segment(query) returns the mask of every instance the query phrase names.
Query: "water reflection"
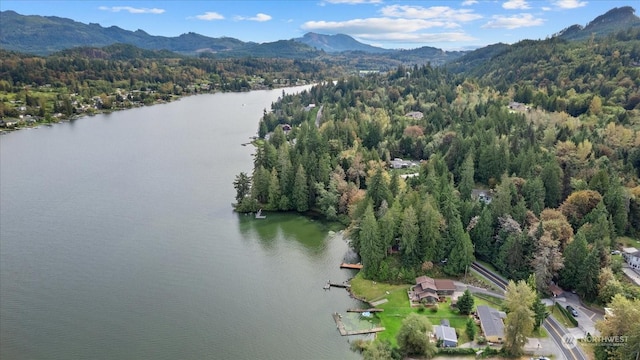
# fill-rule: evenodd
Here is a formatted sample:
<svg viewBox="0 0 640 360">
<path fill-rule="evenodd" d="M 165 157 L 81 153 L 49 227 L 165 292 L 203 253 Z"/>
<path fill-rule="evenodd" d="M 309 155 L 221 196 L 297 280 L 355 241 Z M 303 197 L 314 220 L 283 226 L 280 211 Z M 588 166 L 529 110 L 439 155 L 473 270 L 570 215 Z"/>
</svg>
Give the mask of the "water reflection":
<svg viewBox="0 0 640 360">
<path fill-rule="evenodd" d="M 257 239 L 264 249 L 273 249 L 279 242 L 283 242 L 296 245 L 303 250 L 307 255 L 314 256 L 322 255 L 326 247 L 326 238 L 331 226 L 319 221 L 313 220 L 297 214 L 285 213 L 268 213 L 266 219 L 257 219 L 252 214 L 246 215 L 242 214 L 238 214 L 238 224 L 241 234 L 247 239 Z"/>
</svg>

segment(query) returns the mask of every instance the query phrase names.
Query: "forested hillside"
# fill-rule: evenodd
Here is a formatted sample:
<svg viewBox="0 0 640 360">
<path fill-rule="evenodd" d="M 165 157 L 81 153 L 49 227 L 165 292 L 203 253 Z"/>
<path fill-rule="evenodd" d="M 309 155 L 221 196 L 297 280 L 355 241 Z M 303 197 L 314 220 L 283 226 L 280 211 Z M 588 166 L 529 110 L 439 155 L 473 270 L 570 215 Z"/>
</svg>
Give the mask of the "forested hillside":
<svg viewBox="0 0 640 360">
<path fill-rule="evenodd" d="M 545 294 L 552 280 L 592 301 L 607 303 L 615 293 L 638 298 L 638 291 L 620 276 L 620 259 L 610 256 L 619 235 L 640 236 L 640 108 L 636 99 L 639 95 L 638 41 L 636 32 L 628 32 L 597 42 L 585 42 L 573 45 L 557 39 L 523 43 L 507 53 L 500 64 L 487 64 L 486 73 L 478 71 L 471 75 L 456 75 L 431 66 L 401 67 L 387 74 L 345 78 L 333 83 L 324 83 L 298 96 L 286 96 L 261 120 L 252 174 L 239 174 L 235 181 L 238 212 L 266 210 L 313 212 L 347 224 L 353 247 L 360 253 L 366 279 L 394 282 L 412 282 L 419 273 L 461 275 L 474 257 L 489 262 L 511 279 L 524 279 L 535 272 L 538 289 Z"/>
<path fill-rule="evenodd" d="M 243 91 L 303 84 L 343 74 L 341 66 L 331 66 L 315 61 L 276 59 L 215 59 L 189 57 L 166 51 L 147 50 L 124 44 L 116 44 L 101 48 L 84 47 L 67 50 L 44 57 L 22 54 L 0 50 L 0 119 L 20 125 L 28 120 L 36 123 L 107 110 L 112 110 L 169 100 L 173 97 L 211 91 Z"/>
</svg>

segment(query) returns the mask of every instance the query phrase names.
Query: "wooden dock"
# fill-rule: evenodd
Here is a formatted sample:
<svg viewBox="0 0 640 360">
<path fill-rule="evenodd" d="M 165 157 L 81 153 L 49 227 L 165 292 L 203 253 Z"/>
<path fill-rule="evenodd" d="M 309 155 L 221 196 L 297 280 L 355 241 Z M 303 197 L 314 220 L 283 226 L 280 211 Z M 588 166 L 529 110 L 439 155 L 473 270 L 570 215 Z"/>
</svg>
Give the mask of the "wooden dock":
<svg viewBox="0 0 640 360">
<path fill-rule="evenodd" d="M 347 312 L 357 313 L 368 312 L 374 313 L 377 312 L 383 312 L 384 310 L 385 309 L 378 308 L 360 309 L 355 309 L 351 308 L 353 309 L 348 309 Z"/>
<path fill-rule="evenodd" d="M 363 268 L 363 265 L 358 263 L 358 264 L 341 263 L 340 268 L 355 269 L 359 270 Z"/>
<path fill-rule="evenodd" d="M 337 287 L 345 289 L 348 289 L 352 286 L 345 282 L 341 283 L 336 283 L 328 282 L 326 286 L 335 287 Z"/>
<path fill-rule="evenodd" d="M 341 315 L 337 313 L 333 313 L 332 315 L 336 324 L 337 328 L 342 336 L 360 335 L 365 334 L 375 333 L 386 330 L 384 327 L 377 327 L 369 329 L 352 331 L 347 331 L 341 319 Z"/>
</svg>

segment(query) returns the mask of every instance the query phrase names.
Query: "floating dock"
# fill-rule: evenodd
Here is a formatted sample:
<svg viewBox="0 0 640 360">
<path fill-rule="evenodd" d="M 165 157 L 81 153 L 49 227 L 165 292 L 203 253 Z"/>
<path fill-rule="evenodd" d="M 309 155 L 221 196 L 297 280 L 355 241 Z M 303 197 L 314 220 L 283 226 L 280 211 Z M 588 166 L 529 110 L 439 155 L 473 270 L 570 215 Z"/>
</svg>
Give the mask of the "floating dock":
<svg viewBox="0 0 640 360">
<path fill-rule="evenodd" d="M 341 315 L 337 313 L 333 313 L 332 315 L 336 324 L 337 328 L 342 336 L 360 335 L 380 332 L 386 329 L 383 327 L 377 327 L 369 329 L 362 330 L 348 331 L 345 328 L 344 324 L 341 319 Z"/>
<path fill-rule="evenodd" d="M 368 312 L 374 313 L 377 312 L 383 312 L 384 310 L 385 309 L 377 308 L 370 308 L 368 309 L 348 309 L 347 312 L 357 313 Z"/>
<path fill-rule="evenodd" d="M 359 270 L 363 268 L 363 265 L 359 263 L 357 264 L 342 263 L 340 266 L 340 268 L 355 269 Z"/>
</svg>

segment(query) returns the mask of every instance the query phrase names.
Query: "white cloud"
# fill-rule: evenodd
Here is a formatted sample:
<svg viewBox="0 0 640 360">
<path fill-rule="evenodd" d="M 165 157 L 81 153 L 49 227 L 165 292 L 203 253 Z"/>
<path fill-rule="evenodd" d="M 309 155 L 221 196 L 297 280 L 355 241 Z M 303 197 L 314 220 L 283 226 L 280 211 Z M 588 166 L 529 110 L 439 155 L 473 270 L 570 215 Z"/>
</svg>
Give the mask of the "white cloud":
<svg viewBox="0 0 640 360">
<path fill-rule="evenodd" d="M 381 14 L 388 17 L 406 18 L 413 19 L 433 19 L 443 21 L 451 21 L 468 22 L 482 18 L 482 15 L 474 13 L 472 9 L 453 9 L 447 6 L 435 6 L 427 8 L 420 6 L 398 5 L 392 5 L 384 7 L 380 11 Z"/>
<path fill-rule="evenodd" d="M 100 6 L 99 9 L 103 11 L 118 12 L 125 11 L 134 14 L 161 14 L 165 12 L 165 9 L 153 8 L 136 8 L 128 6 L 116 6 L 110 7 L 104 6 Z"/>
<path fill-rule="evenodd" d="M 340 22 L 336 21 L 310 21 L 306 22 L 302 25 L 302 29 L 314 31 L 322 31 L 334 33 L 361 34 L 366 34 L 403 33 L 410 33 L 429 28 L 438 27 L 444 27 L 448 23 L 437 21 L 430 21 L 419 19 L 402 19 L 380 18 L 369 18 L 365 19 L 354 19 Z"/>
<path fill-rule="evenodd" d="M 470 6 L 478 3 L 478 1 L 476 0 L 467 0 L 463 1 L 461 5 L 464 6 Z"/>
<path fill-rule="evenodd" d="M 553 2 L 555 5 L 563 9 L 571 9 L 576 8 L 583 7 L 587 5 L 587 1 L 571 0 L 558 0 Z"/>
<path fill-rule="evenodd" d="M 529 9 L 530 7 L 526 0 L 508 0 L 501 5 L 505 9 L 513 10 L 516 9 Z"/>
<path fill-rule="evenodd" d="M 542 7 L 541 9 L 544 11 L 550 11 L 553 10 L 549 7 Z"/>
<path fill-rule="evenodd" d="M 237 16 L 233 19 L 238 20 L 243 20 L 261 22 L 265 22 L 271 20 L 272 18 L 271 16 L 263 13 L 259 13 L 252 17 L 247 17 Z"/>
<path fill-rule="evenodd" d="M 195 16 L 196 19 L 208 21 L 216 20 L 220 20 L 224 19 L 224 16 L 216 12 L 205 12 L 204 14 L 198 15 Z"/>
<path fill-rule="evenodd" d="M 481 27 L 486 28 L 499 28 L 514 29 L 518 28 L 525 27 L 539 26 L 543 24 L 545 20 L 541 18 L 536 18 L 530 14 L 518 14 L 520 15 L 506 16 L 498 15 L 494 15 L 491 20 Z"/>
<path fill-rule="evenodd" d="M 460 29 L 461 24 L 484 18 L 470 9 L 454 9 L 448 6 L 435 6 L 431 7 L 400 5 L 389 5 L 383 7 L 378 11 L 381 17 L 359 18 L 341 21 L 307 21 L 300 27 L 306 31 L 314 31 L 331 34 L 343 33 L 370 42 L 387 42 L 412 43 L 470 41 L 475 39 Z M 431 30 L 427 33 L 423 31 L 428 29 L 440 29 L 445 31 Z M 471 4 L 478 0 L 466 0 Z M 457 29 L 452 31 L 447 29 Z"/>
<path fill-rule="evenodd" d="M 359 34 L 355 36 L 361 39 L 365 39 L 371 41 L 377 41 L 409 43 L 445 42 L 472 41 L 476 39 L 462 32 L 450 32 L 446 33 L 410 33 L 412 34 L 403 33 L 367 34 Z"/>
</svg>

